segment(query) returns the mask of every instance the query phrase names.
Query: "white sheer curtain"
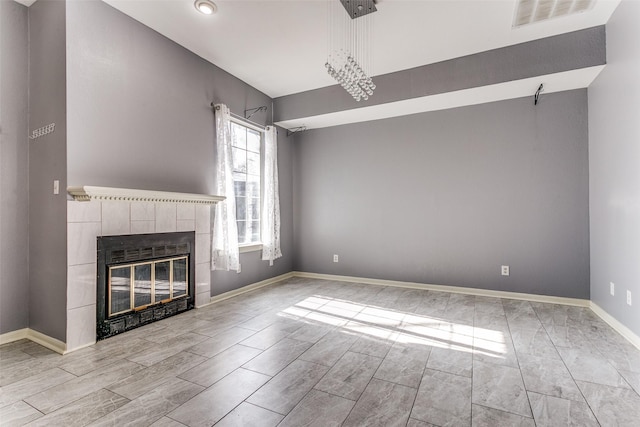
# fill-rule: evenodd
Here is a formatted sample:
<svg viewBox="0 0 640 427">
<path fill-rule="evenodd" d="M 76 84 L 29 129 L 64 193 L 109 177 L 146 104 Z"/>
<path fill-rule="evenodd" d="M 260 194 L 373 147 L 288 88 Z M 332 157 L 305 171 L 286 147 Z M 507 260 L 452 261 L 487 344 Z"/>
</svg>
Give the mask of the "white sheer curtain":
<svg viewBox="0 0 640 427">
<path fill-rule="evenodd" d="M 261 238 L 263 247 L 262 256 L 262 260 L 268 260 L 271 267 L 274 260 L 282 256 L 280 245 L 280 211 L 277 158 L 277 131 L 275 126 L 268 126 L 265 130 L 264 164 L 263 185 L 263 199 L 261 217 Z"/>
<path fill-rule="evenodd" d="M 229 108 L 223 104 L 216 104 L 215 109 L 216 135 L 216 159 L 215 163 L 216 179 L 216 194 L 226 196 L 225 200 L 216 204 L 212 239 L 211 260 L 212 270 L 234 270 L 240 273 L 240 267 L 236 215 L 235 195 L 232 168 L 231 116 Z"/>
</svg>

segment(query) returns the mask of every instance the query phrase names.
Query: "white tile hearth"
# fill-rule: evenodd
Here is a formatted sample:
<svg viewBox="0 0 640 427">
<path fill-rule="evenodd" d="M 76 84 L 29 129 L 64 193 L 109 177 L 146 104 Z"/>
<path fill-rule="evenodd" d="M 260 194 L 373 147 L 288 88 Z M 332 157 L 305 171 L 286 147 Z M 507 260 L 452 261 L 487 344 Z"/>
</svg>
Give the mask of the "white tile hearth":
<svg viewBox="0 0 640 427">
<path fill-rule="evenodd" d="M 135 234 L 154 233 L 155 231 L 155 220 L 131 220 L 131 234 Z"/>
<path fill-rule="evenodd" d="M 211 296 L 210 266 L 210 262 L 200 264 L 196 264 L 196 276 L 195 291 L 196 295 L 195 300 L 195 306 L 200 307 L 210 302 Z"/>
<path fill-rule="evenodd" d="M 195 244 L 196 248 L 196 253 L 195 260 L 196 264 L 200 264 L 205 263 L 210 260 L 211 256 L 210 242 L 208 234 L 203 234 L 200 233 L 196 234 L 196 240 Z"/>
<path fill-rule="evenodd" d="M 212 207 L 209 205 L 195 205 L 195 229 L 196 233 L 201 233 L 210 234 L 212 225 L 211 218 L 211 211 Z M 215 207 L 212 208 L 215 209 Z"/>
<path fill-rule="evenodd" d="M 178 204 L 177 207 L 177 220 L 195 220 L 195 209 L 196 205 L 192 204 Z"/>
<path fill-rule="evenodd" d="M 197 308 L 210 302 L 210 213 L 210 205 L 188 205 L 172 203 L 131 202 L 115 201 L 93 201 L 89 202 L 67 201 L 67 257 L 68 261 L 67 274 L 67 352 L 95 343 L 96 334 L 96 256 L 98 236 L 126 234 L 141 234 L 159 232 L 196 231 L 196 287 L 195 304 Z"/>
<path fill-rule="evenodd" d="M 160 233 L 165 232 L 177 232 L 177 208 L 175 203 L 156 203 L 156 232 Z"/>
<path fill-rule="evenodd" d="M 106 236 L 109 235 L 118 235 L 129 234 L 131 229 L 130 220 L 130 202 L 109 202 L 107 203 L 102 203 L 102 235 Z"/>
<path fill-rule="evenodd" d="M 67 309 L 67 349 L 74 349 L 86 346 L 92 344 L 96 341 L 96 304 L 94 300 L 93 304 L 77 308 Z"/>
<path fill-rule="evenodd" d="M 80 203 L 73 201 L 67 201 L 67 218 L 68 222 L 100 222 L 102 217 L 102 204 L 98 201 L 92 201 Z M 71 204 L 77 205 L 70 209 Z"/>
<path fill-rule="evenodd" d="M 89 305 L 96 303 L 96 283 L 97 267 L 95 262 L 87 264 L 73 265 L 68 266 L 67 297 L 67 308 L 71 309 Z"/>
<path fill-rule="evenodd" d="M 130 213 L 132 221 L 155 221 L 155 204 L 150 202 L 137 202 L 131 204 L 131 209 Z"/>
<path fill-rule="evenodd" d="M 97 249 L 96 240 L 96 236 L 102 235 L 102 226 L 100 222 L 83 222 L 79 223 L 67 223 L 67 258 L 69 266 L 92 263 L 96 263 L 96 253 Z"/>
<path fill-rule="evenodd" d="M 177 225 L 177 231 L 193 231 L 195 228 L 195 221 L 194 219 L 188 220 L 181 220 L 179 219 L 176 221 Z"/>
</svg>

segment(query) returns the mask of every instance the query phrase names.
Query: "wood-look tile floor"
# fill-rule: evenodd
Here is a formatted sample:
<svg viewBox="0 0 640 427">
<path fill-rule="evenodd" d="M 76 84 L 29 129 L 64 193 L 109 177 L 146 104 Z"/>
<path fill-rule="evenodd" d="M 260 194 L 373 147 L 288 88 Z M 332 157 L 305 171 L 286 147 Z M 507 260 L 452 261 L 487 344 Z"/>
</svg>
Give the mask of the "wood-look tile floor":
<svg viewBox="0 0 640 427">
<path fill-rule="evenodd" d="M 640 426 L 640 352 L 586 308 L 430 291 L 296 278 L 128 332 L 62 357 L 26 339 L 0 346 L 0 425 L 82 426 L 86 425 L 183 426 L 493 426 Z"/>
</svg>

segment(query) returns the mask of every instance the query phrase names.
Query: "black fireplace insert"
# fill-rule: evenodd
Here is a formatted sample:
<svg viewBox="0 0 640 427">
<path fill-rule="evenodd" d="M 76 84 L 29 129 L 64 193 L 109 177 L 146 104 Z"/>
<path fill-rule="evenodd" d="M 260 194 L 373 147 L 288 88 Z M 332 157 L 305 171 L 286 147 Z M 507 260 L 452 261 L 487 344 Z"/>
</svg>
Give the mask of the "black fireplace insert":
<svg viewBox="0 0 640 427">
<path fill-rule="evenodd" d="M 184 232 L 107 236 L 97 237 L 97 339 L 100 340 L 190 309 L 194 307 L 195 294 L 195 232 Z"/>
</svg>

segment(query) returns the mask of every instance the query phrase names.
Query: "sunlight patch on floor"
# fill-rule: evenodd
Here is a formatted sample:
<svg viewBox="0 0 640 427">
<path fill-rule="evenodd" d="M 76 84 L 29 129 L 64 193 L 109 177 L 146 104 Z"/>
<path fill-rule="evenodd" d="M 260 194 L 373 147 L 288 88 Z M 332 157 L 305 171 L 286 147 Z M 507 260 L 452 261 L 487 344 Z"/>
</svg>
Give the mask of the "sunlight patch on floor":
<svg viewBox="0 0 640 427">
<path fill-rule="evenodd" d="M 281 316 L 307 323 L 319 323 L 336 327 L 379 340 L 409 344 L 430 346 L 480 354 L 491 357 L 504 358 L 506 351 L 505 337 L 501 331 L 476 327 L 433 316 L 429 316 L 406 312 L 323 296 L 314 295 L 280 311 Z"/>
</svg>

